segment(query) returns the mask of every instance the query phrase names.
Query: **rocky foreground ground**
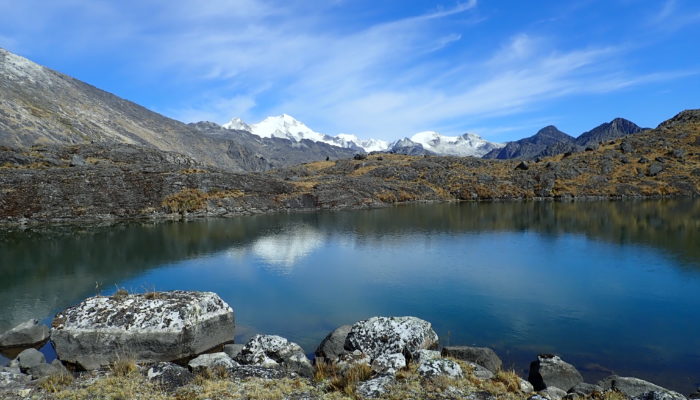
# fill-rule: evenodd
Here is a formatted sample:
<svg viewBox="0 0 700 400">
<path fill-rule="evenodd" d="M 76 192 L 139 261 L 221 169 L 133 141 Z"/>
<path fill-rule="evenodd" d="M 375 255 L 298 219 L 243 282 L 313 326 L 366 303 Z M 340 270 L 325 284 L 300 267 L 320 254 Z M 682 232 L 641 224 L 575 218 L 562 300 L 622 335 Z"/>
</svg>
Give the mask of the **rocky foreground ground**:
<svg viewBox="0 0 700 400">
<path fill-rule="evenodd" d="M 113 295 L 93 297 L 61 312 L 54 318 L 51 329 L 31 320 L 1 335 L 0 346 L 7 353 L 11 347 L 18 354 L 6 367 L 0 367 L 0 398 L 7 399 L 405 399 L 463 399 L 478 400 L 501 399 L 558 400 L 562 399 L 659 400 L 681 400 L 700 397 L 700 392 L 685 396 L 637 378 L 610 376 L 595 384 L 585 383 L 576 368 L 556 355 L 540 354 L 531 364 L 527 379 L 504 369 L 498 355 L 489 348 L 460 346 L 445 347 L 438 351 L 439 340 L 430 323 L 415 317 L 374 317 L 335 329 L 317 347 L 313 361 L 309 360 L 300 346 L 279 336 L 257 334 L 245 344 L 232 344 L 235 326 L 232 308 L 212 292 L 153 292 L 135 295 L 119 291 Z M 36 348 L 50 339 L 59 358 L 49 364 Z"/>
<path fill-rule="evenodd" d="M 138 218 L 181 218 L 213 216 L 228 216 L 279 211 L 380 207 L 404 202 L 553 199 L 700 196 L 700 109 L 681 113 L 652 130 L 586 148 L 582 152 L 564 154 L 528 162 L 477 159 L 470 157 L 420 157 L 378 153 L 344 160 L 323 161 L 262 173 L 233 173 L 203 165 L 185 156 L 132 145 L 107 146 L 94 144 L 66 146 L 50 145 L 27 148 L 0 148 L 0 222 L 15 224 L 42 222 L 109 221 Z"/>
</svg>

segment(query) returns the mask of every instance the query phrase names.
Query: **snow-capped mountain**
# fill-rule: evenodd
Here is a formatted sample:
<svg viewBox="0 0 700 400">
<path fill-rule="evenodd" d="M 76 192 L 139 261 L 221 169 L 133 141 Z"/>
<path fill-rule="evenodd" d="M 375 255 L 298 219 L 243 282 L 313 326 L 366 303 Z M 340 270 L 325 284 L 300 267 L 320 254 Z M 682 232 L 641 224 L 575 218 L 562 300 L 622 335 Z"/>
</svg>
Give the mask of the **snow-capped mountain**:
<svg viewBox="0 0 700 400">
<path fill-rule="evenodd" d="M 306 139 L 316 142 L 320 142 L 344 148 L 348 148 L 366 152 L 387 150 L 389 143 L 384 141 L 375 139 L 363 140 L 354 135 L 348 134 L 340 134 L 335 137 L 314 131 L 305 124 L 286 114 L 268 117 L 261 122 L 248 125 L 239 118 L 234 118 L 230 122 L 223 125 L 224 128 L 229 129 L 245 130 L 264 138 L 274 137 L 288 139 L 297 142 Z"/>
<path fill-rule="evenodd" d="M 239 118 L 235 118 L 222 126 L 227 129 L 245 130 L 264 138 L 274 137 L 287 139 L 297 142 L 306 139 L 317 142 L 325 143 L 335 146 L 368 152 L 377 151 L 392 151 L 405 154 L 430 154 L 480 157 L 492 150 L 503 147 L 503 144 L 489 142 L 477 135 L 468 133 L 461 136 L 445 136 L 433 131 L 420 132 L 409 138 L 405 138 L 393 143 L 377 139 L 361 139 L 351 134 L 340 134 L 332 136 L 314 131 L 305 124 L 286 114 L 268 117 L 259 123 L 247 124 Z"/>
<path fill-rule="evenodd" d="M 466 133 L 460 136 L 445 136 L 433 131 L 424 131 L 413 135 L 409 140 L 414 143 L 420 144 L 424 149 L 430 152 L 441 155 L 466 156 L 471 156 L 480 157 L 494 149 L 503 147 L 504 144 L 489 142 L 479 136 L 474 134 Z M 401 145 L 406 146 L 406 141 Z"/>
</svg>

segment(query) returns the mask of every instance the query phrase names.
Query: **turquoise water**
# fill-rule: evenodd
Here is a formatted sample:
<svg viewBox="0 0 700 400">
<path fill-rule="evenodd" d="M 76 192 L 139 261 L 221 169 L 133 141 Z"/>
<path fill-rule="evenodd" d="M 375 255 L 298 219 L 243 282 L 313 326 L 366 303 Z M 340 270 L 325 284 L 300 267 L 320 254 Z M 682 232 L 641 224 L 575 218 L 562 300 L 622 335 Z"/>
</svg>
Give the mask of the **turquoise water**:
<svg viewBox="0 0 700 400">
<path fill-rule="evenodd" d="M 256 216 L 222 220 L 121 225 L 110 227 L 60 227 L 0 233 L 0 330 L 32 317 L 49 318 L 57 311 L 95 293 L 111 294 L 120 286 L 132 292 L 175 289 L 216 291 L 234 308 L 237 322 L 236 341 L 241 342 L 255 333 L 279 334 L 297 342 L 311 354 L 322 338 L 335 327 L 375 315 L 414 315 L 432 322 L 443 344 L 492 346 L 508 366 L 526 376 L 528 363 L 540 352 L 556 353 L 576 365 L 590 382 L 612 373 L 642 377 L 687 393 L 700 384 L 700 202 L 691 200 L 661 201 L 557 203 L 544 202 L 429 205 L 373 210 Z"/>
</svg>

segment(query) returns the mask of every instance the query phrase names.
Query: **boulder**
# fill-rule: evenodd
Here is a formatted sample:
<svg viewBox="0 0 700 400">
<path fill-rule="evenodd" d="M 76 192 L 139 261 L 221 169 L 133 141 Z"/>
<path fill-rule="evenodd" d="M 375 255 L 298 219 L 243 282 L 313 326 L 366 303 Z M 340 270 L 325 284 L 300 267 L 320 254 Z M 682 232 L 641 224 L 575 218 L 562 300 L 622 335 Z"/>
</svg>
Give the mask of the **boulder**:
<svg viewBox="0 0 700 400">
<path fill-rule="evenodd" d="M 532 362 L 530 365 L 528 380 L 533 384 L 535 390 L 540 391 L 548 387 L 553 386 L 563 390 L 567 391 L 579 383 L 583 382 L 583 378 L 573 365 L 567 363 L 557 356 L 551 355 L 539 355 L 537 360 Z"/>
<path fill-rule="evenodd" d="M 280 379 L 291 376 L 290 374 L 280 369 L 249 365 L 239 365 L 229 372 L 229 377 L 232 379 L 245 379 L 249 378 L 272 379 Z"/>
<path fill-rule="evenodd" d="M 567 392 L 557 387 L 551 386 L 548 387 L 538 392 L 538 393 L 543 396 L 551 400 L 560 400 L 565 396 L 567 395 Z"/>
<path fill-rule="evenodd" d="M 476 363 L 488 369 L 492 372 L 497 372 L 502 366 L 502 361 L 492 349 L 485 347 L 453 346 L 449 346 L 442 349 L 442 355 L 446 357 L 450 357 L 465 361 Z"/>
<path fill-rule="evenodd" d="M 60 375 L 71 375 L 69 371 L 66 368 L 60 361 L 56 359 L 51 364 L 43 363 L 34 366 L 28 369 L 28 373 L 35 379 L 51 376 Z"/>
<path fill-rule="evenodd" d="M 429 378 L 442 376 L 450 378 L 459 378 L 463 377 L 463 372 L 459 364 L 452 360 L 437 358 L 439 359 L 431 359 L 423 361 L 419 364 L 418 373 L 425 378 Z"/>
<path fill-rule="evenodd" d="M 351 325 L 344 325 L 337 328 L 328 334 L 319 345 L 315 352 L 315 357 L 322 357 L 330 361 L 337 360 L 339 357 L 347 352 L 344 347 L 347 336 L 351 329 Z"/>
<path fill-rule="evenodd" d="M 192 372 L 197 373 L 216 368 L 223 368 L 227 370 L 231 370 L 239 364 L 224 352 L 219 352 L 215 353 L 203 354 L 189 361 L 188 366 Z"/>
<path fill-rule="evenodd" d="M 233 359 L 235 359 L 242 350 L 244 346 L 243 344 L 228 344 L 223 347 L 223 352 Z"/>
<path fill-rule="evenodd" d="M 108 365 L 126 354 L 139 362 L 172 361 L 193 356 L 232 341 L 234 329 L 234 317 L 232 309 L 216 293 L 206 292 L 173 291 L 131 295 L 99 296 L 88 298 L 78 305 L 62 311 L 53 320 L 51 338 L 58 357 L 63 361 L 77 364 L 88 370 Z"/>
<path fill-rule="evenodd" d="M 394 378 L 390 375 L 381 375 L 369 380 L 359 383 L 356 388 L 356 392 L 360 397 L 365 398 L 373 398 L 378 397 L 388 392 L 390 385 L 394 383 Z"/>
<path fill-rule="evenodd" d="M 621 377 L 616 375 L 612 375 L 598 382 L 598 386 L 602 387 L 604 390 L 615 389 L 625 394 L 630 397 L 636 397 L 648 392 L 663 392 L 676 393 L 652 383 L 638 378 L 630 377 Z"/>
<path fill-rule="evenodd" d="M 194 377 L 194 374 L 184 367 L 170 362 L 160 362 L 148 368 L 146 375 L 149 380 L 156 382 L 167 391 L 172 391 L 191 382 Z"/>
<path fill-rule="evenodd" d="M 602 387 L 598 385 L 581 382 L 577 384 L 570 389 L 569 389 L 568 393 L 572 393 L 577 394 L 584 396 L 588 396 L 596 392 L 603 392 L 604 390 Z"/>
<path fill-rule="evenodd" d="M 406 367 L 406 360 L 402 353 L 396 353 L 394 354 L 389 354 L 381 355 L 373 360 L 371 364 L 372 371 L 380 375 L 385 374 L 389 374 L 394 375 L 399 370 Z"/>
<path fill-rule="evenodd" d="M 23 351 L 18 355 L 17 360 L 19 364 L 20 369 L 24 372 L 35 366 L 46 363 L 44 354 L 34 348 L 30 348 Z"/>
<path fill-rule="evenodd" d="M 23 323 L 0 335 L 0 348 L 21 348 L 38 347 L 44 344 L 49 339 L 49 329 L 46 325 L 40 324 L 38 320 L 32 319 Z"/>
<path fill-rule="evenodd" d="M 274 335 L 263 335 L 257 334 L 251 338 L 235 359 L 242 364 L 273 368 L 280 368 L 288 371 L 295 372 L 302 376 L 309 377 L 313 376 L 313 367 L 300 346 L 282 337 Z"/>
<path fill-rule="evenodd" d="M 406 317 L 375 317 L 355 323 L 348 334 L 345 343 L 345 349 L 350 351 L 359 350 L 369 356 L 372 360 L 384 354 L 403 353 L 409 362 L 416 357 L 418 349 L 434 349 L 438 343 L 438 337 L 430 323 L 415 317 Z"/>
</svg>

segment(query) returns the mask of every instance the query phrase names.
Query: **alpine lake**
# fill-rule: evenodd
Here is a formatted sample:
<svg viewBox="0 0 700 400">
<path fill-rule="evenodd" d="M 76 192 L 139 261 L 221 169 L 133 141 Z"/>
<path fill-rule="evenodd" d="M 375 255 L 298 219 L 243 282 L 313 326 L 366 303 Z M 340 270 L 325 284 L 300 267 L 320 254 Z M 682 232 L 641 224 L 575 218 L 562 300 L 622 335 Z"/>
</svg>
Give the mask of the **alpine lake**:
<svg viewBox="0 0 700 400">
<path fill-rule="evenodd" d="M 529 364 L 540 353 L 555 353 L 576 366 L 590 383 L 612 374 L 638 377 L 687 394 L 700 385 L 700 199 L 560 202 L 507 202 L 411 205 L 369 210 L 263 215 L 181 222 L 133 222 L 107 226 L 45 226 L 23 229 L 0 229 L 0 332 L 33 317 L 49 322 L 57 312 L 90 296 L 113 294 L 119 287 L 135 293 L 162 290 L 215 291 L 233 307 L 236 319 L 235 342 L 242 343 L 255 333 L 278 334 L 300 344 L 309 354 L 333 328 L 377 315 L 390 316 L 414 315 L 431 322 L 443 345 L 472 345 L 492 347 L 509 367 L 526 377 Z M 49 360 L 55 356 L 49 343 L 43 349 Z"/>
</svg>

